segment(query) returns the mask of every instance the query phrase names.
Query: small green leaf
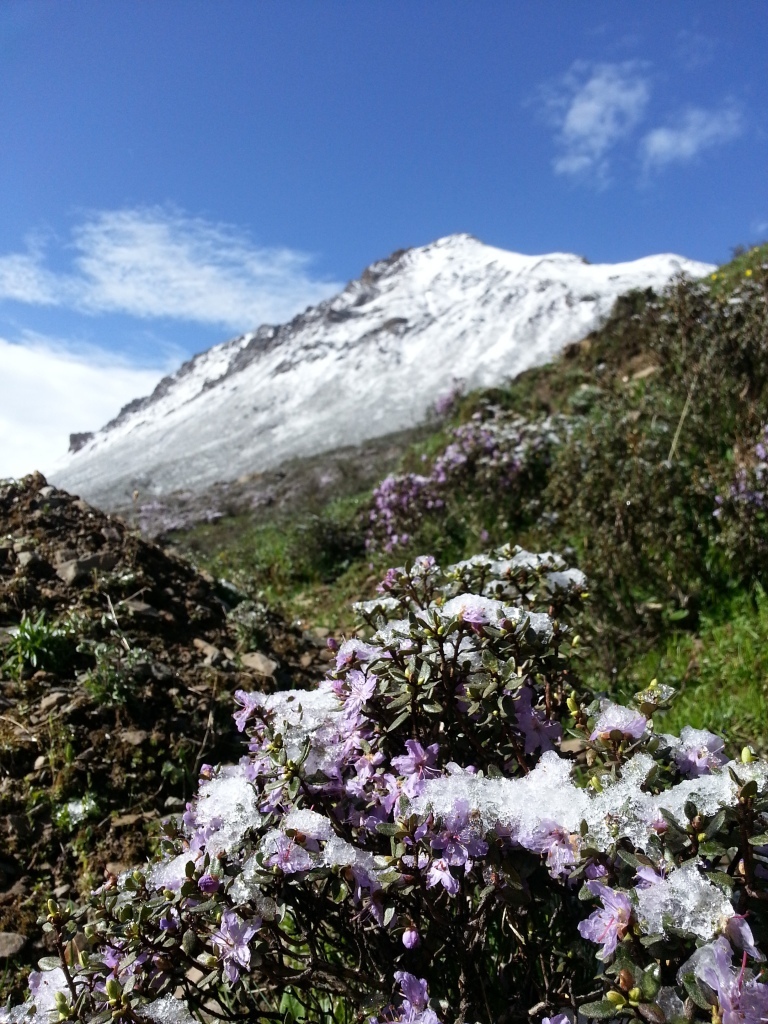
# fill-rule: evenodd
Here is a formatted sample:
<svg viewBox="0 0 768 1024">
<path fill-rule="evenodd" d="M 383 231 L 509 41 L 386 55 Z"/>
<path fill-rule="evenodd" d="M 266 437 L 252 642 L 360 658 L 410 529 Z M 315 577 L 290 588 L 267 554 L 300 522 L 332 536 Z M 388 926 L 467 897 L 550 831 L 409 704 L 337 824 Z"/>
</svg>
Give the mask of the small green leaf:
<svg viewBox="0 0 768 1024">
<path fill-rule="evenodd" d="M 615 1017 L 617 1012 L 617 1007 L 611 1002 L 607 1000 L 601 1000 L 596 1002 L 586 1003 L 579 1007 L 579 1013 L 586 1017 L 600 1020 Z"/>
</svg>

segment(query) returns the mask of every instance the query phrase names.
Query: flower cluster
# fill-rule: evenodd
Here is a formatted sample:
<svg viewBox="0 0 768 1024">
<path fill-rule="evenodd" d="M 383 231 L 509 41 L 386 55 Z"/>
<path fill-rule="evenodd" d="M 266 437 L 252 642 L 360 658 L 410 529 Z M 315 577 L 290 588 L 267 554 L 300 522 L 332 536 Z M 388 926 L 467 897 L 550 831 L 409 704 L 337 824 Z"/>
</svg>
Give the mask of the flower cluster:
<svg viewBox="0 0 768 1024">
<path fill-rule="evenodd" d="M 493 407 L 474 414 L 470 421 L 454 429 L 451 441 L 433 463 L 428 475 L 409 473 L 387 476 L 374 491 L 367 541 L 369 549 L 391 551 L 410 542 L 424 517 L 444 513 L 455 490 L 470 481 L 476 497 L 490 496 L 497 500 L 500 491 L 509 492 L 515 488 L 522 490 L 539 468 L 548 464 L 553 446 L 562 442 L 568 431 L 568 421 L 563 417 L 552 417 L 534 422 Z"/>
<path fill-rule="evenodd" d="M 584 692 L 573 669 L 579 643 L 562 621 L 584 598 L 586 580 L 557 557 L 506 547 L 441 570 L 429 556 L 388 571 L 376 599 L 358 605 L 361 632 L 334 645 L 336 664 L 315 690 L 237 693 L 236 727 L 248 737 L 248 752 L 236 766 L 203 766 L 197 795 L 181 820 L 168 820 L 161 852 L 145 869 L 126 873 L 94 893 L 88 913 L 50 903 L 47 924 L 63 954 L 32 978 L 30 1002 L 7 1012 L 4 1019 L 189 1022 L 193 1011 L 232 1019 L 274 1019 L 296 1005 L 307 1019 L 331 1021 L 341 1014 L 367 1014 L 372 1021 L 430 1024 L 469 1019 L 528 1019 L 531 1008 L 561 1024 L 580 1011 L 586 1017 L 630 1016 L 662 1024 L 700 1019 L 757 1024 L 767 1016 L 768 988 L 759 978 L 766 938 L 768 765 L 750 758 L 728 763 L 716 736 L 688 728 L 678 738 L 654 731 L 653 716 L 673 694 L 656 680 L 627 707 Z M 595 991 L 595 955 L 604 964 Z"/>
</svg>

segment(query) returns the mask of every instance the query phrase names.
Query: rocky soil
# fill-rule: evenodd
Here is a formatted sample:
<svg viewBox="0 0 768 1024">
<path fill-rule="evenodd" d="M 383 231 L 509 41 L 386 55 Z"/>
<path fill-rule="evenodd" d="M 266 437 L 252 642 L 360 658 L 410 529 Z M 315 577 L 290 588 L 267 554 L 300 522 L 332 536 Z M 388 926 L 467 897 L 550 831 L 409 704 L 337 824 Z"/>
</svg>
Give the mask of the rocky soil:
<svg viewBox="0 0 768 1024">
<path fill-rule="evenodd" d="M 49 486 L 39 473 L 17 482 L 0 482 L 0 1006 L 10 992 L 22 990 L 25 970 L 48 950 L 37 919 L 48 896 L 76 899 L 110 875 L 142 860 L 153 847 L 153 826 L 162 816 L 181 810 L 194 789 L 202 762 L 237 759 L 243 750 L 231 720 L 233 690 L 306 686 L 319 677 L 329 658 L 323 629 L 311 634 L 289 624 L 224 581 L 217 581 L 143 538 L 119 518 L 103 514 L 80 499 Z"/>
</svg>

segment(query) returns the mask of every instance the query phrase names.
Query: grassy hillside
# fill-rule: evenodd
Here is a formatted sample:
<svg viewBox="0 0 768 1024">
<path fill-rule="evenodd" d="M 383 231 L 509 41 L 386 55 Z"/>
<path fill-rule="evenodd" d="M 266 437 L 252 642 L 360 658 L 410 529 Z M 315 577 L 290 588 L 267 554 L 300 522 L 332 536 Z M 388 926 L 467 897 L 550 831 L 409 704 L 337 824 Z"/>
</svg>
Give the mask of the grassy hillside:
<svg viewBox="0 0 768 1024">
<path fill-rule="evenodd" d="M 337 630 L 350 627 L 348 601 L 371 593 L 385 568 L 426 550 L 445 560 L 467 557 L 491 545 L 511 540 L 533 550 L 563 551 L 588 574 L 592 585 L 590 608 L 579 627 L 589 642 L 588 668 L 598 689 L 627 689 L 661 675 L 685 691 L 672 716 L 719 727 L 725 720 L 734 743 L 765 732 L 765 673 L 760 652 L 768 623 L 760 584 L 768 583 L 768 539 L 760 489 L 765 454 L 759 443 L 768 417 L 768 246 L 742 253 L 702 283 L 679 281 L 662 297 L 640 291 L 620 299 L 607 323 L 552 363 L 529 371 L 498 389 L 469 394 L 456 402 L 449 418 L 405 452 L 398 475 L 382 490 L 343 495 L 311 510 L 285 509 L 269 521 L 254 522 L 247 515 L 198 528 L 174 540 L 207 568 L 267 597 L 293 619 Z"/>
</svg>

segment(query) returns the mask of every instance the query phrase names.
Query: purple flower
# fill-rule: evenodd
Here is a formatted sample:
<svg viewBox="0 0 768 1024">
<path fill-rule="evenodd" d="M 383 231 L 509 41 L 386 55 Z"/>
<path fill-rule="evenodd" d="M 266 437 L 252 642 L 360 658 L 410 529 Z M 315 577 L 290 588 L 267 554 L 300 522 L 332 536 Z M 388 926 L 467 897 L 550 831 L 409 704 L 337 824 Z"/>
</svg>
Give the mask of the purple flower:
<svg viewBox="0 0 768 1024">
<path fill-rule="evenodd" d="M 312 861 L 306 850 L 288 837 L 281 834 L 275 839 L 274 850 L 265 860 L 265 865 L 279 868 L 285 875 L 308 870 L 312 867 Z"/>
<path fill-rule="evenodd" d="M 586 883 L 589 890 L 601 899 L 603 907 L 597 910 L 585 921 L 579 923 L 578 930 L 582 937 L 598 944 L 602 944 L 602 949 L 598 955 L 599 959 L 606 960 L 614 953 L 618 942 L 625 935 L 631 916 L 631 903 L 625 894 L 615 891 L 595 880 Z"/>
<path fill-rule="evenodd" d="M 420 945 L 421 939 L 419 932 L 412 924 L 404 930 L 402 937 L 403 945 L 408 949 L 413 949 Z"/>
<path fill-rule="evenodd" d="M 404 1000 L 406 1000 L 414 1010 L 423 1010 L 428 1004 L 428 988 L 426 980 L 422 979 L 418 979 L 413 975 L 407 972 L 401 971 L 395 972 L 395 979 L 399 984 Z"/>
<path fill-rule="evenodd" d="M 211 936 L 212 941 L 217 948 L 224 963 L 224 973 L 231 984 L 235 984 L 240 976 L 240 968 L 247 969 L 250 965 L 251 952 L 248 944 L 253 936 L 261 928 L 261 919 L 257 918 L 247 922 L 243 921 L 233 910 L 225 910 L 222 915 L 221 923 L 218 931 Z"/>
<path fill-rule="evenodd" d="M 471 857 L 484 856 L 488 851 L 488 844 L 478 836 L 476 827 L 469 823 L 469 809 L 466 801 L 460 800 L 456 802 L 452 814 L 445 818 L 442 829 L 431 841 L 432 848 L 443 852 L 443 858 L 450 866 L 463 866 Z"/>
<path fill-rule="evenodd" d="M 570 870 L 576 862 L 579 845 L 578 838 L 551 820 L 544 819 L 530 835 L 520 837 L 519 842 L 526 849 L 541 854 L 547 853 L 547 866 L 553 878 L 569 874 Z"/>
<path fill-rule="evenodd" d="M 518 727 L 523 734 L 525 742 L 524 753 L 529 754 L 540 748 L 543 752 L 553 749 L 553 742 L 561 740 L 562 730 L 559 724 L 555 722 L 550 722 L 537 710 L 532 707 L 533 692 L 530 687 L 525 686 L 520 689 L 515 707 Z"/>
<path fill-rule="evenodd" d="M 458 891 L 459 885 L 458 881 L 452 874 L 449 866 L 444 859 L 437 859 L 432 862 L 428 870 L 427 877 L 427 888 L 431 888 L 440 883 L 450 895 L 455 895 Z"/>
<path fill-rule="evenodd" d="M 764 955 L 758 950 L 754 943 L 754 937 L 752 931 L 743 915 L 735 915 L 728 920 L 725 930 L 727 936 L 736 947 L 744 951 L 755 960 L 762 961 L 765 959 Z"/>
<path fill-rule="evenodd" d="M 220 882 L 218 878 L 206 871 L 198 880 L 198 887 L 200 891 L 207 895 L 211 895 L 217 892 L 220 887 Z"/>
<path fill-rule="evenodd" d="M 698 777 L 705 774 L 710 774 L 713 770 L 724 764 L 727 759 L 723 752 L 724 741 L 714 734 L 706 730 L 701 730 L 686 726 L 681 732 L 679 741 L 674 742 L 674 759 L 681 772 L 689 777 Z"/>
<path fill-rule="evenodd" d="M 732 968 L 732 950 L 727 940 L 721 936 L 713 943 L 697 950 L 692 960 L 695 976 L 707 986 L 717 998 L 722 1024 L 761 1024 L 768 1016 L 768 985 L 758 983 L 743 966 L 737 971 Z"/>
<path fill-rule="evenodd" d="M 403 790 L 411 798 L 418 796 L 424 779 L 438 774 L 435 765 L 440 746 L 436 743 L 430 745 L 425 749 L 417 740 L 406 740 L 407 754 L 392 758 L 392 766 L 400 774 L 407 777 Z"/>
<path fill-rule="evenodd" d="M 404 1024 L 440 1024 L 439 1018 L 428 1006 L 428 994 L 426 980 L 418 979 L 406 972 L 395 972 L 395 978 L 399 983 L 404 997 L 399 1016 L 395 1018 Z"/>
<path fill-rule="evenodd" d="M 640 713 L 623 706 L 604 700 L 601 712 L 596 721 L 593 732 L 589 738 L 593 741 L 597 739 L 608 739 L 611 732 L 617 731 L 628 737 L 639 739 L 645 731 L 647 724 L 647 718 Z"/>
<path fill-rule="evenodd" d="M 655 870 L 652 866 L 647 865 L 639 868 L 635 875 L 636 881 L 636 888 L 641 889 L 646 889 L 658 884 L 664 880 L 666 872 L 662 866 L 661 872 Z"/>
<path fill-rule="evenodd" d="M 242 690 L 237 690 L 234 694 L 234 698 L 236 702 L 242 709 L 235 713 L 233 717 L 239 732 L 244 731 L 246 723 L 260 705 L 262 699 L 262 695 L 254 692 L 249 692 Z"/>
<path fill-rule="evenodd" d="M 541 1024 L 571 1024 L 570 1018 L 566 1014 L 562 1013 L 552 1017 L 547 1017 L 543 1018 Z"/>
<path fill-rule="evenodd" d="M 336 666 L 337 670 L 345 669 L 356 662 L 365 663 L 380 654 L 379 648 L 375 646 L 368 644 L 358 638 L 354 637 L 344 641 L 338 649 L 336 659 Z"/>
<path fill-rule="evenodd" d="M 347 687 L 347 693 L 344 699 L 344 707 L 346 712 L 354 714 L 358 713 L 373 694 L 376 687 L 377 679 L 375 675 L 364 675 L 359 669 L 352 669 L 346 677 Z"/>
</svg>

